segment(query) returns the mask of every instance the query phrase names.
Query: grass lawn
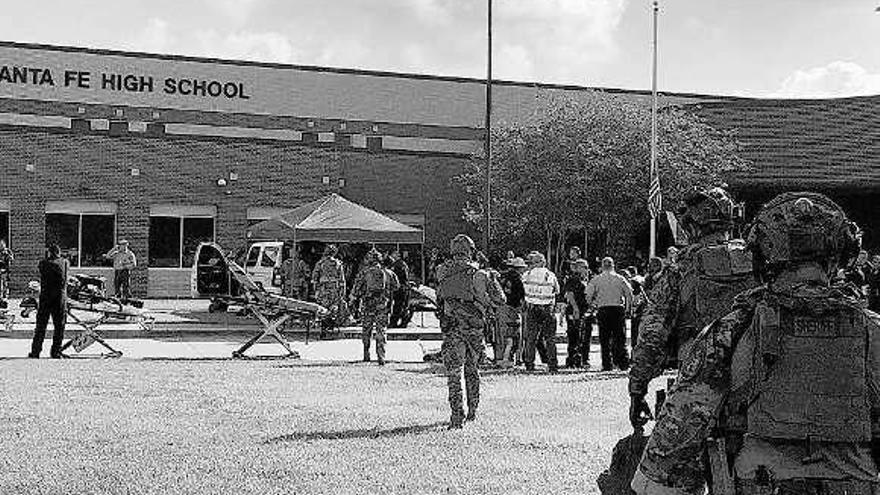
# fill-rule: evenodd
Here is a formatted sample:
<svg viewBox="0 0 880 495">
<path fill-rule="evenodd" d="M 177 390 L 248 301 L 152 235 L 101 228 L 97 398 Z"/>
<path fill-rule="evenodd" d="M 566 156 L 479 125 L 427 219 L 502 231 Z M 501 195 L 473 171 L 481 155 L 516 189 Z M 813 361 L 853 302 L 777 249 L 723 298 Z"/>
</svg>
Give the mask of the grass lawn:
<svg viewBox="0 0 880 495">
<path fill-rule="evenodd" d="M 626 382 L 622 374 L 574 373 L 554 376 L 486 372 L 483 376 L 483 400 L 478 421 L 458 431 L 445 431 L 449 413 L 442 369 L 431 364 L 391 364 L 383 368 L 361 364 L 258 361 L 1 360 L 0 365 L 0 494 L 258 494 L 365 493 L 388 494 L 433 493 L 527 493 L 531 494 L 598 493 L 594 479 L 607 465 L 614 442 L 628 432 Z"/>
</svg>

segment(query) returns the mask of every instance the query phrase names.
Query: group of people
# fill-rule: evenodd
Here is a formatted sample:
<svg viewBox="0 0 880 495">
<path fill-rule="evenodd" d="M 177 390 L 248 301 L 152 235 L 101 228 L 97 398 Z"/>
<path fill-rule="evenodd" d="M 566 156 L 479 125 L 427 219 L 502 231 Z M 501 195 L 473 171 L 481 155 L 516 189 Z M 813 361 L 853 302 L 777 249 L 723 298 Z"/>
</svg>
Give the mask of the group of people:
<svg viewBox="0 0 880 495">
<path fill-rule="evenodd" d="M 321 257 L 311 269 L 303 257 L 302 246 L 285 254 L 279 273 L 283 295 L 303 300 L 313 300 L 330 311 L 329 316 L 322 321 L 322 325 L 327 329 L 347 324 L 355 313 L 363 321 L 363 315 L 356 304 L 362 298 L 358 289 L 358 280 L 364 272 L 376 265 L 386 268 L 393 274 L 396 281 L 393 291 L 388 295 L 388 321 L 384 326 L 405 327 L 409 322 L 410 314 L 407 307 L 409 302 L 408 285 L 411 279 L 410 270 L 398 249 L 394 249 L 387 256 L 373 248 L 366 254 L 357 269 L 349 270 L 339 256 L 339 248 L 334 244 L 327 244 L 323 249 Z"/>
</svg>

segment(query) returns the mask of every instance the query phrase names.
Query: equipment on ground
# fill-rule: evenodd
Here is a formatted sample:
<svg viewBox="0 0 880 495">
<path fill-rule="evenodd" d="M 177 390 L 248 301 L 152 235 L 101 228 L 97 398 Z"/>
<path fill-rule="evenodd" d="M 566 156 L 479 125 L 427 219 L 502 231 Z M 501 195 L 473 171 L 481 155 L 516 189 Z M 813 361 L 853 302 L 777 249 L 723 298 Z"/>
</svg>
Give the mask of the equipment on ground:
<svg viewBox="0 0 880 495">
<path fill-rule="evenodd" d="M 271 293 L 260 284 L 253 281 L 241 266 L 236 263 L 231 257 L 224 254 L 221 247 L 215 243 L 202 243 L 197 247 L 192 276 L 192 291 L 194 297 L 211 297 L 210 312 L 225 311 L 234 306 L 240 308 L 237 314 L 244 317 L 252 316 L 262 324 L 262 330 L 231 354 L 235 358 L 243 358 L 248 349 L 265 337 L 273 337 L 287 352 L 286 357 L 298 358 L 299 354 L 290 347 L 282 332 L 283 325 L 290 319 L 297 319 L 305 323 L 307 335 L 314 321 L 327 315 L 329 311 L 321 305 Z"/>
<path fill-rule="evenodd" d="M 78 354 L 96 342 L 111 352 L 101 356 L 113 358 L 122 357 L 122 352 L 115 349 L 106 342 L 99 327 L 107 323 L 125 322 L 136 323 L 145 331 L 151 331 L 156 319 L 143 309 L 143 302 L 139 300 L 118 298 L 105 295 L 105 278 L 98 276 L 75 274 L 68 278 L 66 309 L 69 320 L 83 329 L 78 335 L 65 343 L 62 347 L 62 352 L 72 347 Z M 22 318 L 26 318 L 38 309 L 40 286 L 39 282 L 31 281 L 28 285 L 28 294 L 20 304 Z M 83 317 L 87 314 L 97 315 L 97 318 Z"/>
</svg>

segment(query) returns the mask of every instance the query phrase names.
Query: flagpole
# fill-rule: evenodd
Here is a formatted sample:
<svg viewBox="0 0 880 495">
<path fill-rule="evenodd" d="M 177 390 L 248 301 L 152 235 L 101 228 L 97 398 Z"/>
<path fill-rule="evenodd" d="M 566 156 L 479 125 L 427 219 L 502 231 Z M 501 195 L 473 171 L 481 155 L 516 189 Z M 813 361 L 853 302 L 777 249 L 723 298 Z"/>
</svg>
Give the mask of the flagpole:
<svg viewBox="0 0 880 495">
<path fill-rule="evenodd" d="M 652 78 L 652 103 L 651 126 L 651 152 L 650 175 L 650 181 L 653 181 L 655 174 L 658 174 L 657 167 L 657 82 L 657 44 L 658 0 L 653 0 L 653 55 Z M 656 256 L 656 238 L 657 222 L 656 215 L 652 212 L 650 222 L 650 257 Z"/>
<path fill-rule="evenodd" d="M 492 162 L 491 139 L 491 115 L 492 93 L 492 0 L 488 0 L 487 31 L 487 76 L 486 81 L 485 146 L 486 161 L 485 170 L 485 204 L 484 208 L 485 216 L 485 224 L 483 240 L 483 251 L 488 257 L 489 251 L 489 242 L 491 231 L 491 170 Z"/>
</svg>

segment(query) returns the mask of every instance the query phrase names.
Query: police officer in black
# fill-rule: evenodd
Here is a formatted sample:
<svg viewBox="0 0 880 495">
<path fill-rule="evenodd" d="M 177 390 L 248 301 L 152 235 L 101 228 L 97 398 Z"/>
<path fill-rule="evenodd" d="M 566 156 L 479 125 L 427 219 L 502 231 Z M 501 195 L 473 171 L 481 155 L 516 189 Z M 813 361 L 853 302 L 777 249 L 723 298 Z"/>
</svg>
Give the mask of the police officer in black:
<svg viewBox="0 0 880 495">
<path fill-rule="evenodd" d="M 62 358 L 61 348 L 66 320 L 67 281 L 69 266 L 68 260 L 60 256 L 60 249 L 58 245 L 52 245 L 47 250 L 46 258 L 40 261 L 39 266 L 41 286 L 36 321 L 36 326 L 29 358 L 39 358 L 50 316 L 53 320 L 54 332 L 50 355 L 53 359 Z"/>
</svg>

